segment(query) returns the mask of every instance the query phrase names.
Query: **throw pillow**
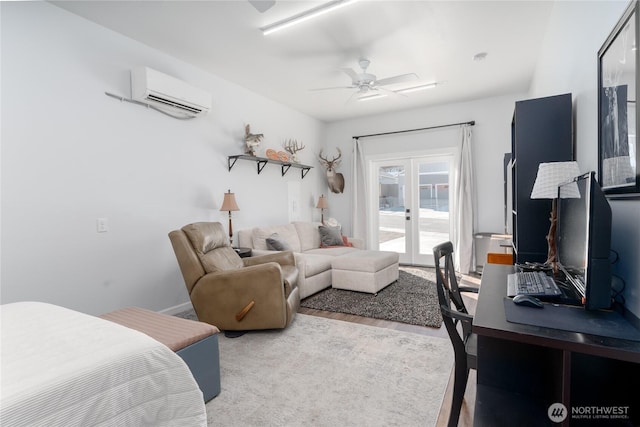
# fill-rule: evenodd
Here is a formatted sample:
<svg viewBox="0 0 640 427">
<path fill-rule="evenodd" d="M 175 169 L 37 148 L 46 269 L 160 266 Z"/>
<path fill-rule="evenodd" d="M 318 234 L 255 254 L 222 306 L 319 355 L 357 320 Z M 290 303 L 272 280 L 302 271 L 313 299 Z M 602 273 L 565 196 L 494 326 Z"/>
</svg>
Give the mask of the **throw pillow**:
<svg viewBox="0 0 640 427">
<path fill-rule="evenodd" d="M 344 245 L 345 246 L 349 247 L 353 247 L 353 244 L 350 242 L 349 242 L 347 237 L 343 235 L 342 238 Z"/>
<path fill-rule="evenodd" d="M 341 232 L 339 227 L 332 227 L 321 225 L 320 224 L 319 229 L 321 240 L 321 247 L 334 246 L 345 246 L 342 238 Z"/>
<path fill-rule="evenodd" d="M 284 251 L 288 251 L 292 249 L 287 242 L 281 239 L 277 232 L 272 234 L 266 239 L 266 243 L 268 250 Z"/>
</svg>

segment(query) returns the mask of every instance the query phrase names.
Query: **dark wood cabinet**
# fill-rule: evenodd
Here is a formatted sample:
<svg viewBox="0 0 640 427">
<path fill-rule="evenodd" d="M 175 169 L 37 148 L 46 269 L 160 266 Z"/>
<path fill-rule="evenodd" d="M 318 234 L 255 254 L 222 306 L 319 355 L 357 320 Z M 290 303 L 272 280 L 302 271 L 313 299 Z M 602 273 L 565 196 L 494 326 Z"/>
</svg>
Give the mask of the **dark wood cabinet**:
<svg viewBox="0 0 640 427">
<path fill-rule="evenodd" d="M 559 161 L 570 161 L 574 159 L 573 144 L 572 94 L 554 96 L 520 101 L 516 102 L 512 125 L 512 186 L 512 196 L 513 236 L 514 258 L 516 262 L 544 262 L 547 258 L 548 245 L 546 239 L 550 224 L 549 220 L 552 204 L 552 200 L 532 199 L 530 197 L 540 163 Z"/>
</svg>

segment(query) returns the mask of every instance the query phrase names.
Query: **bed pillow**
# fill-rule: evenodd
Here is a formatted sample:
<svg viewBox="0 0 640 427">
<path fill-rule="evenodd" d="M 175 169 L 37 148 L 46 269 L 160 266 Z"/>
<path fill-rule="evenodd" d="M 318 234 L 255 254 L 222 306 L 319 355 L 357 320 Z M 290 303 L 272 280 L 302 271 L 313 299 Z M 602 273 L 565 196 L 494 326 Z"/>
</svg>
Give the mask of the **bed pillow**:
<svg viewBox="0 0 640 427">
<path fill-rule="evenodd" d="M 341 232 L 339 227 L 333 227 L 321 225 L 318 227 L 320 235 L 321 241 L 321 247 L 338 246 L 344 246 L 344 242 L 342 238 Z"/>
<path fill-rule="evenodd" d="M 266 245 L 269 250 L 284 251 L 289 251 L 292 249 L 287 242 L 280 238 L 279 233 L 272 233 L 266 240 Z"/>
</svg>

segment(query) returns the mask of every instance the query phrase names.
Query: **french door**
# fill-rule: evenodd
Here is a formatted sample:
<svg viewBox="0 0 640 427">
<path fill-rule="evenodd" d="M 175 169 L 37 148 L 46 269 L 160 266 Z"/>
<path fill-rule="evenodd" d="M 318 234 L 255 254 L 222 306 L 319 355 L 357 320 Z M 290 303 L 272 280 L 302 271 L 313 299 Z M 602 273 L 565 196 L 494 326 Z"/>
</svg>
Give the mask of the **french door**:
<svg viewBox="0 0 640 427">
<path fill-rule="evenodd" d="M 377 245 L 379 250 L 392 251 L 399 253 L 400 263 L 419 265 L 434 266 L 432 247 L 450 239 L 450 189 L 453 189 L 452 180 L 453 155 L 438 155 L 389 160 L 378 160 L 371 163 L 372 196 L 370 210 L 374 215 L 370 216 L 372 220 L 369 229 L 372 236 L 371 242 Z"/>
</svg>

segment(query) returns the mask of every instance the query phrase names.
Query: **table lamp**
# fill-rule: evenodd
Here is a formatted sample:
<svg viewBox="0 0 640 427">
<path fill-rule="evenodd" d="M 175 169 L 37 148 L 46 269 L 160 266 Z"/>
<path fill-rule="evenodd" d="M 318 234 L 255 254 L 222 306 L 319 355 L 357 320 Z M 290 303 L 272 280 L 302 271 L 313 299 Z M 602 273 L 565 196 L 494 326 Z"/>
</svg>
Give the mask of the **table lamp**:
<svg viewBox="0 0 640 427">
<path fill-rule="evenodd" d="M 234 193 L 231 193 L 230 188 L 226 194 L 225 192 L 222 205 L 219 211 L 228 211 L 229 219 L 229 234 L 230 242 L 233 246 L 233 242 L 232 238 L 233 234 L 232 225 L 232 216 L 231 211 L 239 211 L 239 208 L 236 202 Z"/>
<path fill-rule="evenodd" d="M 321 223 L 324 224 L 324 219 L 323 215 L 324 213 L 324 209 L 328 208 L 327 198 L 323 195 L 321 195 L 318 200 L 316 207 L 317 208 L 321 209 Z"/>
<path fill-rule="evenodd" d="M 556 234 L 557 218 L 557 206 L 558 188 L 559 184 L 568 181 L 576 176 L 580 174 L 579 167 L 576 161 L 571 161 L 567 162 L 558 162 L 540 163 L 537 174 L 530 197 L 532 199 L 552 199 L 552 208 L 550 218 L 550 228 L 546 239 L 548 243 L 548 257 L 545 263 L 555 267 L 557 259 Z"/>
</svg>

